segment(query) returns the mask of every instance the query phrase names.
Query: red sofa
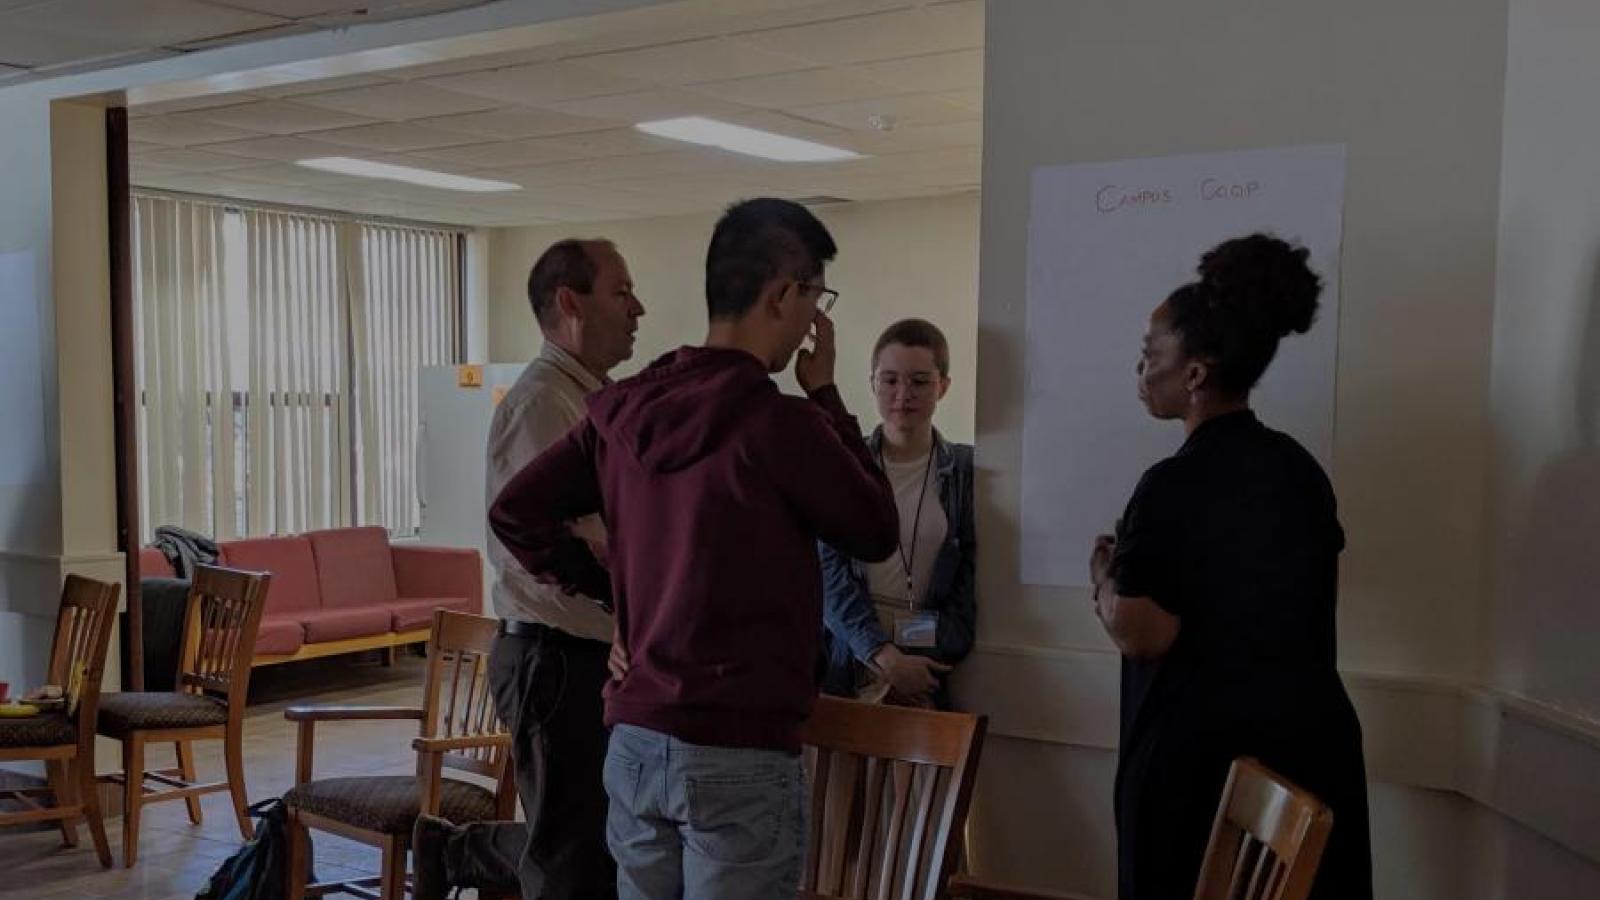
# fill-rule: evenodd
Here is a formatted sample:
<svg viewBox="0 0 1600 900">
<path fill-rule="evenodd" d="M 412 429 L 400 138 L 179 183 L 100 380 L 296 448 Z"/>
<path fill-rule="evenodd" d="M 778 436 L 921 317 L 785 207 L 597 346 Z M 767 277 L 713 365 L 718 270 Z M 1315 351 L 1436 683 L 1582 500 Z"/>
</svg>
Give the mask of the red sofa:
<svg viewBox="0 0 1600 900">
<path fill-rule="evenodd" d="M 386 531 L 378 526 L 327 530 L 292 536 L 244 539 L 220 543 L 222 566 L 273 573 L 256 645 L 255 666 L 427 641 L 434 608 L 442 608 L 482 615 L 483 568 L 477 550 L 390 543 Z M 173 570 L 158 549 L 143 548 L 140 559 L 141 577 L 173 577 Z"/>
</svg>

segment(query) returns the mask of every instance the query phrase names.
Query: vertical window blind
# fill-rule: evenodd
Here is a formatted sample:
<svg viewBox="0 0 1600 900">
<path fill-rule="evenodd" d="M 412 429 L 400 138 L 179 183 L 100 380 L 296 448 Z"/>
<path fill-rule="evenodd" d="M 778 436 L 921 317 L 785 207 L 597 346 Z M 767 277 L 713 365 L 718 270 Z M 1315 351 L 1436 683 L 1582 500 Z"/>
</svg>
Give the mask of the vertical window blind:
<svg viewBox="0 0 1600 900">
<path fill-rule="evenodd" d="M 460 233 L 451 229 L 402 226 L 137 193 L 134 199 L 136 371 L 140 399 L 141 518 L 145 540 L 160 525 L 178 525 L 223 539 L 359 524 L 380 524 L 396 535 L 414 534 L 421 522 L 417 494 L 417 373 L 419 366 L 459 362 L 462 321 Z"/>
</svg>

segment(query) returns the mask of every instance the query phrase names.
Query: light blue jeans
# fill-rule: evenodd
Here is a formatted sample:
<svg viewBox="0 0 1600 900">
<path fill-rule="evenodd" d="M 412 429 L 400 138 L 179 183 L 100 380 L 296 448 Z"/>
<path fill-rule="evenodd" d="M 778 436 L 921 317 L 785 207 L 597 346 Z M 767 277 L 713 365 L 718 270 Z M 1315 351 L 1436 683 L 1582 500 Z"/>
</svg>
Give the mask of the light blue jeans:
<svg viewBox="0 0 1600 900">
<path fill-rule="evenodd" d="M 805 848 L 806 787 L 800 755 L 774 750 L 711 747 L 692 744 L 643 728 L 620 724 L 612 730 L 603 778 L 610 799 L 607 833 L 609 846 L 618 866 L 618 900 L 779 900 L 795 897 Z"/>
</svg>

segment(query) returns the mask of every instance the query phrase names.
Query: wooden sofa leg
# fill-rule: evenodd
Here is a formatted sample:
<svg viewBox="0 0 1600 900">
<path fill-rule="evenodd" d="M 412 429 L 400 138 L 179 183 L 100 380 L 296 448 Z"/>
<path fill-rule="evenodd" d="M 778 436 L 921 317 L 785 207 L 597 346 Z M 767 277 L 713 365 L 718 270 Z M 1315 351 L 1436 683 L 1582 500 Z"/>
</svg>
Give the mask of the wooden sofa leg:
<svg viewBox="0 0 1600 900">
<path fill-rule="evenodd" d="M 389 645 L 383 649 L 383 665 L 386 667 L 392 667 L 396 664 L 397 654 L 397 647 L 394 645 Z"/>
</svg>

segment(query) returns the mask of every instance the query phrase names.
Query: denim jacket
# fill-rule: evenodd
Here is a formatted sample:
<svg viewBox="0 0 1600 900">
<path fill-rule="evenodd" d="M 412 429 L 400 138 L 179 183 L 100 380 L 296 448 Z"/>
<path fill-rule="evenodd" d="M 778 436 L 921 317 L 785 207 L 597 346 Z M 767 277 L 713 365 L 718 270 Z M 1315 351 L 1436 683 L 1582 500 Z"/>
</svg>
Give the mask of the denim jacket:
<svg viewBox="0 0 1600 900">
<path fill-rule="evenodd" d="M 919 652 L 951 665 L 965 658 L 973 647 L 976 628 L 975 575 L 976 551 L 973 490 L 973 447 L 949 442 L 934 431 L 935 465 L 939 500 L 950 526 L 936 559 L 922 609 L 938 612 L 936 647 Z M 824 586 L 824 619 L 827 631 L 827 669 L 822 689 L 827 693 L 852 697 L 855 692 L 855 662 L 866 662 L 879 647 L 892 641 L 881 625 L 868 590 L 867 563 L 847 557 L 825 543 L 819 544 Z M 882 428 L 877 429 L 867 441 L 875 456 L 881 454 Z"/>
</svg>

